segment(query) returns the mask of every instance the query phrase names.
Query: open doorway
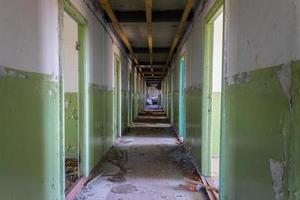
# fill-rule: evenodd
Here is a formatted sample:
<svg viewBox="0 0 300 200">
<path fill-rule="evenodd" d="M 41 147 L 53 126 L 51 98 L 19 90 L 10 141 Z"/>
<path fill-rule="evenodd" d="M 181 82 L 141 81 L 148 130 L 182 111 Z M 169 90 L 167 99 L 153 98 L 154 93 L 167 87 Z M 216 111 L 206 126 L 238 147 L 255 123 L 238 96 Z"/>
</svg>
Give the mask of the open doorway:
<svg viewBox="0 0 300 200">
<path fill-rule="evenodd" d="M 180 73 L 179 98 L 179 136 L 181 141 L 183 141 L 185 136 L 185 90 L 185 59 L 183 55 L 180 59 Z"/>
<path fill-rule="evenodd" d="M 223 6 L 220 0 L 213 7 L 206 18 L 205 33 L 205 51 L 206 49 L 205 57 L 203 103 L 203 143 L 203 171 L 205 175 L 210 176 L 216 179 L 219 179 L 220 153 L 221 122 L 221 107 L 222 85 L 223 44 Z"/>
<path fill-rule="evenodd" d="M 152 107 L 150 106 L 156 107 L 160 106 L 160 103 L 159 98 L 160 100 L 160 95 L 159 84 L 152 84 L 147 86 L 147 94 L 146 105 Z"/>
<path fill-rule="evenodd" d="M 64 102 L 62 110 L 63 110 L 64 121 L 63 125 L 65 142 L 64 144 L 65 148 L 64 154 L 65 162 L 65 190 L 68 191 L 74 186 L 76 182 L 84 174 L 84 165 L 83 160 L 84 154 L 82 146 L 85 134 L 85 125 L 84 121 L 85 117 L 85 91 L 85 53 L 84 55 L 85 47 L 85 25 L 86 23 L 84 19 L 76 9 L 68 1 L 64 1 L 64 5 L 62 35 L 62 91 Z"/>
<path fill-rule="evenodd" d="M 121 62 L 119 57 L 115 53 L 114 64 L 114 83 L 115 87 L 114 102 L 114 125 L 115 129 L 114 133 L 115 133 L 114 139 L 121 136 L 121 114 L 121 91 L 122 93 L 121 87 L 122 89 L 121 80 Z"/>
</svg>

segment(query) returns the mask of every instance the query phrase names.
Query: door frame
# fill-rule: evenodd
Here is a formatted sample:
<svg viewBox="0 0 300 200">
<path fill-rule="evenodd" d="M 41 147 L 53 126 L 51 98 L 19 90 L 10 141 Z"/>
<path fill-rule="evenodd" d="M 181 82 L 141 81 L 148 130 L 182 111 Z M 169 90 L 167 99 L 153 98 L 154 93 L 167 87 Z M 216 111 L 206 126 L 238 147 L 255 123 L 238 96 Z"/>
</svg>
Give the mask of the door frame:
<svg viewBox="0 0 300 200">
<path fill-rule="evenodd" d="M 78 125 L 79 143 L 80 149 L 78 149 L 79 153 L 79 157 L 81 161 L 79 169 L 79 177 L 82 176 L 86 177 L 89 175 L 88 144 L 88 98 L 87 69 L 86 51 L 87 43 L 86 35 L 87 29 L 87 20 L 83 16 L 72 3 L 68 0 L 60 0 L 59 17 L 59 39 L 59 63 L 60 67 L 59 72 L 60 75 L 59 79 L 60 83 L 59 89 L 60 100 L 60 136 L 60 154 L 61 176 L 60 178 L 62 187 L 61 188 L 61 193 L 64 198 L 65 191 L 65 130 L 64 117 L 65 119 L 64 102 L 64 93 L 63 70 L 63 29 L 64 31 L 63 22 L 64 11 L 77 23 L 78 27 L 78 40 L 80 47 L 78 54 L 78 65 L 78 88 L 79 90 L 78 95 L 79 99 L 78 104 L 78 115 L 79 113 L 78 121 Z"/>
<path fill-rule="evenodd" d="M 122 76 L 121 69 L 122 71 L 121 62 L 120 56 L 116 53 L 114 53 L 114 83 L 115 87 L 114 92 L 114 132 L 114 140 L 122 135 L 122 101 L 121 103 L 122 97 L 122 79 L 121 74 Z"/>
<path fill-rule="evenodd" d="M 127 101 L 128 106 L 127 110 L 128 114 L 127 126 L 130 126 L 132 119 L 132 114 L 131 110 L 132 111 L 131 107 L 132 105 L 131 101 L 132 97 L 132 74 L 130 65 L 132 64 L 128 64 L 128 78 L 127 76 L 128 80 L 128 103 Z"/>
<path fill-rule="evenodd" d="M 186 57 L 184 52 L 180 57 L 179 64 L 179 104 L 179 136 L 182 141 L 185 139 L 186 131 L 186 119 L 185 100 L 185 96 L 186 72 Z M 184 63 L 184 64 L 182 67 L 182 63 Z M 181 68 L 183 67 L 183 69 Z"/>
<path fill-rule="evenodd" d="M 212 146 L 212 137 L 211 133 L 212 115 L 212 75 L 213 65 L 212 67 L 213 61 L 213 36 L 214 30 L 213 23 L 218 16 L 223 12 L 224 14 L 224 0 L 217 0 L 209 11 L 205 17 L 205 45 L 204 62 L 203 85 L 202 108 L 203 108 L 202 113 L 202 169 L 202 173 L 207 176 L 211 176 L 211 168 Z M 223 101 L 223 81 L 224 77 L 223 72 L 223 63 L 222 65 L 222 90 L 221 105 Z M 221 125 L 221 134 L 222 132 L 222 123 Z M 224 47 L 224 39 L 223 41 L 223 49 Z M 224 22 L 223 24 L 223 30 L 224 28 Z M 221 106 L 221 111 L 223 107 Z M 222 155 L 220 155 L 221 160 Z M 222 119 L 222 113 L 221 116 Z"/>
</svg>

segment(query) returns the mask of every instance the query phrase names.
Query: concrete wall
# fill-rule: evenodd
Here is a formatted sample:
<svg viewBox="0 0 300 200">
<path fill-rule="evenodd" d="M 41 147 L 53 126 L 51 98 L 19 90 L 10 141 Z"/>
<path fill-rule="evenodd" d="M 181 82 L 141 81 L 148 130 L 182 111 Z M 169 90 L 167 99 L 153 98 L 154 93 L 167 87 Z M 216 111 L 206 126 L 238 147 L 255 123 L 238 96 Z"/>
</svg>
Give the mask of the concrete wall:
<svg viewBox="0 0 300 200">
<path fill-rule="evenodd" d="M 0 4 L 0 98 L 0 125 L 1 129 L 0 152 L 0 199 L 29 199 L 38 200 L 43 199 L 48 200 L 59 199 L 62 195 L 62 186 L 61 177 L 63 176 L 60 161 L 60 147 L 59 94 L 59 17 L 59 10 L 58 1 L 38 0 L 18 1 L 20 0 L 0 1 Z"/>
<path fill-rule="evenodd" d="M 298 32 L 297 28 L 296 5 L 299 1 L 291 0 L 286 1 L 276 0 L 271 3 L 267 0 L 259 1 L 247 1 L 227 0 L 226 5 L 226 41 L 227 51 L 225 55 L 226 78 L 225 91 L 226 99 L 225 144 L 224 199 L 300 199 L 299 181 L 296 181 L 297 168 L 299 171 L 299 163 L 295 157 L 299 151 L 296 147 L 299 141 L 298 124 L 299 113 L 294 110 L 299 107 L 298 94 L 295 90 L 299 88 L 297 73 L 300 64 L 294 61 L 299 59 L 297 50 Z"/>
<path fill-rule="evenodd" d="M 276 0 L 271 3 L 267 0 L 260 1 L 232 0 L 225 0 L 225 11 L 226 27 L 224 67 L 226 82 L 224 86 L 225 104 L 225 112 L 222 155 L 224 156 L 222 160 L 222 198 L 230 200 L 253 199 L 300 199 L 299 169 L 300 165 L 297 155 L 299 155 L 299 114 L 297 110 L 299 106 L 299 76 L 299 15 L 299 2 L 295 0 Z M 214 1 L 207 1 L 205 6 L 180 50 L 173 63 L 173 81 L 174 125 L 178 130 L 178 122 L 179 60 L 181 55 L 185 55 L 186 61 L 186 144 L 191 150 L 201 170 L 201 125 L 204 51 L 204 17 Z"/>
<path fill-rule="evenodd" d="M 60 114 L 60 84 L 59 80 L 60 72 L 59 45 L 60 39 L 59 34 L 60 28 L 59 1 L 37 0 L 22 1 L 13 0 L 0 2 L 0 91 L 0 125 L 1 129 L 0 152 L 0 199 L 23 199 L 42 200 L 64 199 L 64 191 L 63 150 L 61 145 L 63 141 L 61 126 L 62 122 Z M 114 71 L 113 61 L 115 52 L 121 59 L 123 80 L 127 79 L 126 75 L 128 68 L 128 58 L 122 54 L 115 39 L 111 37 L 82 0 L 73 0 L 71 1 L 87 21 L 87 58 L 86 67 L 88 87 L 88 131 L 87 140 L 81 148 L 86 147 L 86 160 L 82 161 L 86 167 L 84 175 L 88 174 L 100 160 L 104 154 L 114 142 L 112 106 L 114 90 Z M 126 94 L 127 88 L 125 83 L 122 91 Z M 128 120 L 123 116 L 123 121 Z"/>
<path fill-rule="evenodd" d="M 134 88 L 133 93 L 133 119 L 135 119 L 138 115 L 139 112 L 143 111 L 145 102 L 146 92 L 146 87 L 145 82 L 143 78 L 136 68 L 134 68 L 133 71 L 134 76 L 133 80 L 134 84 L 133 83 Z"/>
<path fill-rule="evenodd" d="M 200 170 L 201 168 L 201 157 L 202 145 L 201 140 L 202 142 L 202 101 L 204 62 L 204 18 L 215 1 L 208 1 L 205 5 L 202 11 L 193 25 L 193 28 L 184 42 L 181 46 L 179 51 L 173 61 L 172 67 L 173 89 L 172 87 L 173 95 L 173 110 L 174 126 L 177 132 L 179 128 L 179 92 L 180 60 L 183 55 L 185 58 L 185 104 L 186 114 L 185 118 L 186 122 L 186 132 L 185 143 L 188 149 L 190 149 Z"/>
<path fill-rule="evenodd" d="M 95 16 L 96 10 L 89 10 L 86 3 L 81 0 L 73 0 L 71 1 L 84 17 L 87 21 L 87 36 L 88 40 L 87 45 L 88 65 L 89 101 L 89 115 L 90 127 L 88 151 L 89 158 L 88 171 L 90 172 L 100 160 L 116 139 L 115 137 L 118 133 L 112 133 L 115 131 L 113 127 L 114 118 L 113 115 L 113 102 L 115 86 L 114 61 L 116 55 L 121 60 L 122 94 L 122 110 L 121 117 L 122 131 L 124 131 L 127 126 L 127 111 L 126 109 L 128 92 L 127 79 L 129 61 L 126 55 L 120 50 L 118 42 L 114 37 L 110 35 L 102 24 L 98 20 Z"/>
</svg>

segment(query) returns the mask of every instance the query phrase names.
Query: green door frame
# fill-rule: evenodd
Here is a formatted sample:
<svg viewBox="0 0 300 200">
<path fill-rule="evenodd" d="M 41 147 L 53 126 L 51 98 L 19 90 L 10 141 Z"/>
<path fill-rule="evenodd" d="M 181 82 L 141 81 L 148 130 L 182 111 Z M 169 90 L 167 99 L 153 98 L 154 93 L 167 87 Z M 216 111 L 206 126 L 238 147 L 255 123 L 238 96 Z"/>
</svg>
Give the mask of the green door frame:
<svg viewBox="0 0 300 200">
<path fill-rule="evenodd" d="M 171 117 L 170 115 L 171 121 L 171 125 L 174 126 L 174 71 L 173 66 L 170 71 L 171 77 L 171 84 L 170 82 L 171 86 Z"/>
<path fill-rule="evenodd" d="M 131 103 L 132 93 L 131 95 L 132 91 L 132 86 L 131 81 L 132 83 L 131 78 L 132 78 L 131 74 L 131 70 L 129 70 L 128 73 L 128 109 L 127 107 L 128 117 L 127 125 L 128 127 L 131 123 Z"/>
<path fill-rule="evenodd" d="M 212 146 L 211 142 L 212 142 L 211 128 L 212 106 L 212 68 L 213 60 L 212 62 L 213 56 L 213 36 L 214 30 L 213 23 L 218 16 L 223 12 L 223 0 L 217 0 L 208 13 L 205 17 L 205 46 L 204 61 L 203 86 L 202 109 L 203 107 L 202 114 L 202 169 L 202 173 L 206 176 L 211 176 L 211 164 L 212 150 Z M 222 97 L 221 103 L 223 100 L 223 94 Z M 222 79 L 223 81 L 223 74 Z"/>
<path fill-rule="evenodd" d="M 122 122 L 122 118 L 121 117 L 122 113 L 122 109 L 121 102 L 122 96 L 121 91 L 122 93 L 121 74 L 121 63 L 120 58 L 115 52 L 114 55 L 114 74 L 115 72 L 114 81 L 115 85 L 113 101 L 114 101 L 114 135 L 114 140 L 118 137 L 122 136 L 121 135 L 122 127 L 121 128 Z"/>
<path fill-rule="evenodd" d="M 87 78 L 86 55 L 86 37 L 87 21 L 70 1 L 71 0 L 60 0 L 60 15 L 59 19 L 60 23 L 59 33 L 62 37 L 63 34 L 63 16 L 65 11 L 78 25 L 78 40 L 80 46 L 79 51 L 78 64 L 79 62 L 79 79 L 78 83 L 79 87 L 79 100 L 78 104 L 79 110 L 79 143 L 80 147 L 79 151 L 80 161 L 81 159 L 80 165 L 79 176 L 83 176 L 87 177 L 89 174 L 88 140 L 88 89 Z M 59 43 L 60 49 L 59 48 L 60 63 L 60 119 L 61 123 L 60 127 L 61 131 L 61 144 L 60 142 L 61 150 L 61 180 L 62 184 L 61 191 L 62 197 L 64 197 L 65 187 L 65 170 L 64 166 L 65 158 L 65 150 L 64 145 L 65 141 L 64 120 L 65 113 L 64 112 L 64 95 L 63 70 L 62 66 L 63 54 L 62 46 L 63 41 L 61 37 Z"/>
<path fill-rule="evenodd" d="M 179 93 L 179 135 L 181 140 L 183 141 L 185 137 L 185 99 L 185 72 L 186 66 L 185 57 L 184 53 L 180 58 L 179 64 L 180 66 L 180 74 Z"/>
</svg>

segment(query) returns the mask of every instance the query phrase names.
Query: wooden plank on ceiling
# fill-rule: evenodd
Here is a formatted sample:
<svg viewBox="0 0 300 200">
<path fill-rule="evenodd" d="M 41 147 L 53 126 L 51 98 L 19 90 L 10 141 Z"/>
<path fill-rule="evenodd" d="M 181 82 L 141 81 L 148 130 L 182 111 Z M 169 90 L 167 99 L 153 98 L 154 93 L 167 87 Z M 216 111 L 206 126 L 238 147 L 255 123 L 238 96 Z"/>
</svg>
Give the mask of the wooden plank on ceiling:
<svg viewBox="0 0 300 200">
<path fill-rule="evenodd" d="M 136 10 L 137 11 L 123 11 L 115 10 L 114 12 L 120 24 L 121 23 L 145 23 L 147 22 L 145 12 Z M 183 11 L 184 10 L 152 10 L 152 22 L 179 22 L 181 18 Z M 189 15 L 187 19 L 187 21 L 191 21 L 194 15 L 194 11 L 192 10 Z M 109 23 L 111 23 L 112 22 L 108 16 L 104 16 L 108 19 L 105 20 Z"/>
<path fill-rule="evenodd" d="M 149 52 L 149 56 L 150 64 L 152 67 L 153 57 L 153 46 L 152 29 L 152 0 L 145 0 L 146 8 L 146 14 L 147 26 L 148 40 Z"/>
<path fill-rule="evenodd" d="M 170 51 L 168 55 L 167 63 L 166 63 L 168 66 L 173 56 L 174 51 L 181 37 L 184 30 L 185 24 L 189 15 L 189 14 L 192 9 L 195 0 L 186 0 L 186 2 L 184 10 L 176 32 L 175 35 Z"/>
<path fill-rule="evenodd" d="M 137 60 L 127 36 L 126 35 L 121 26 L 108 1 L 109 0 L 99 0 L 99 2 L 103 10 L 104 10 L 111 20 L 114 28 L 121 39 L 129 51 L 133 58 L 136 64 L 139 65 L 139 64 L 138 60 Z"/>
</svg>

